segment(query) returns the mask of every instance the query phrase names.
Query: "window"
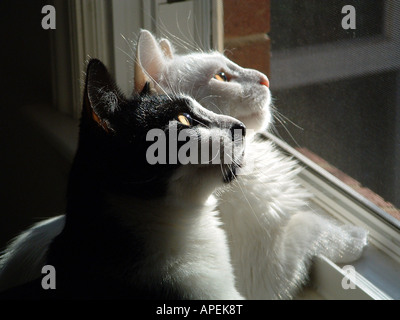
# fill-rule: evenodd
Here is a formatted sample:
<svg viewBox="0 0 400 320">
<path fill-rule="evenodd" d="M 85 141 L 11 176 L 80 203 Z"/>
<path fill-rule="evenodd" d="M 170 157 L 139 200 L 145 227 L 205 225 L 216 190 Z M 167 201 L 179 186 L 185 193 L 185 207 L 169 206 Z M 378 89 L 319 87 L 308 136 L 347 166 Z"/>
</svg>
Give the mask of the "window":
<svg viewBox="0 0 400 320">
<path fill-rule="evenodd" d="M 275 104 L 278 110 L 275 134 L 326 169 L 375 204 L 399 220 L 400 212 L 396 207 L 400 207 L 400 167 L 399 156 L 400 144 L 399 91 L 400 43 L 398 39 L 400 6 L 393 1 L 358 1 L 343 0 L 324 2 L 312 0 L 298 1 L 279 1 L 271 0 L 271 85 L 275 98 Z M 355 10 L 356 28 L 345 30 L 342 26 L 342 19 L 347 15 L 342 13 L 342 8 L 346 5 L 352 5 Z"/>
<path fill-rule="evenodd" d="M 340 268 L 323 258 L 317 259 L 314 265 L 314 282 L 324 297 L 342 299 L 360 299 L 368 297 L 374 299 L 384 299 L 388 297 L 381 289 L 391 297 L 398 298 L 398 288 L 400 284 L 396 279 L 400 254 L 398 241 L 400 226 L 397 207 L 399 197 L 396 177 L 400 169 L 396 160 L 399 146 L 397 113 L 398 95 L 397 72 L 399 64 L 398 19 L 399 6 L 392 1 L 293 1 L 270 0 L 266 1 L 224 1 L 225 48 L 229 49 L 226 54 L 243 66 L 255 68 L 268 74 L 277 110 L 273 134 L 266 133 L 283 151 L 296 158 L 305 168 L 299 176 L 300 182 L 313 193 L 312 209 L 323 214 L 329 214 L 344 222 L 360 225 L 370 230 L 370 248 L 363 259 L 354 264 L 357 270 L 377 287 L 367 285 L 359 292 L 343 291 L 329 279 L 341 279 Z M 349 4 L 356 8 L 356 30 L 343 30 L 341 23 L 343 18 L 342 7 Z"/>
</svg>

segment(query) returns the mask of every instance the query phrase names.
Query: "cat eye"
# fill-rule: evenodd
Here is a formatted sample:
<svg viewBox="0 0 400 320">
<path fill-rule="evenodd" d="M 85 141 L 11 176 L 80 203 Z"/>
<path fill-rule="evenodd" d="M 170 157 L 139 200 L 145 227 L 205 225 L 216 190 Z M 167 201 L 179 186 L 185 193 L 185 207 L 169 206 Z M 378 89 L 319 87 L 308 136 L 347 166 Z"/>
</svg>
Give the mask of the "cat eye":
<svg viewBox="0 0 400 320">
<path fill-rule="evenodd" d="M 192 124 L 192 119 L 190 115 L 186 113 L 181 113 L 183 114 L 178 115 L 177 120 L 178 118 L 178 121 L 184 125 L 189 126 L 193 125 Z"/>
<path fill-rule="evenodd" d="M 213 78 L 219 81 L 227 82 L 228 80 L 228 78 L 224 72 L 220 72 L 216 74 L 215 74 Z"/>
</svg>

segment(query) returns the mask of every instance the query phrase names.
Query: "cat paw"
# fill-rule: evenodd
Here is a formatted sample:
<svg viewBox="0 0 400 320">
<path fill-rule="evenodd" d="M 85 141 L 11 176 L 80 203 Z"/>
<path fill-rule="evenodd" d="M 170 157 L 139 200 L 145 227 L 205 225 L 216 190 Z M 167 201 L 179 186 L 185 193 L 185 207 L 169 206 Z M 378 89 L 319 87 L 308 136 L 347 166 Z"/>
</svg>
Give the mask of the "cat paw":
<svg viewBox="0 0 400 320">
<path fill-rule="evenodd" d="M 368 231 L 360 227 L 355 226 L 351 225 L 344 225 L 339 227 L 335 237 L 335 246 L 337 250 L 333 250 L 332 256 L 327 258 L 330 258 L 333 262 L 338 263 L 350 263 L 355 261 L 359 259 L 368 243 Z"/>
<path fill-rule="evenodd" d="M 286 232 L 285 243 L 286 251 L 291 252 L 296 251 L 298 256 L 307 255 L 315 256 L 322 255 L 334 262 L 339 263 L 350 263 L 360 258 L 367 243 L 368 237 L 368 231 L 360 227 L 352 225 L 339 225 L 337 221 L 308 212 L 301 212 L 292 216 L 287 227 Z"/>
</svg>

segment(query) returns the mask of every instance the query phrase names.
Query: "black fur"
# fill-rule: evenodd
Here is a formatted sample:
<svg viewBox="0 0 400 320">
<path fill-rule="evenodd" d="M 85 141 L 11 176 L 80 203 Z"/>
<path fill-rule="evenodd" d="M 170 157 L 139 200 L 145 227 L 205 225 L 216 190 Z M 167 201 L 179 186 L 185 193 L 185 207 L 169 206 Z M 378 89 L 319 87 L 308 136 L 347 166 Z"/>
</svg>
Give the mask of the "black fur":
<svg viewBox="0 0 400 320">
<path fill-rule="evenodd" d="M 140 296 L 136 296 L 136 291 L 120 281 L 122 274 L 132 272 L 132 270 L 119 270 L 118 266 L 132 266 L 140 257 L 131 255 L 130 245 L 135 245 L 135 255 L 140 251 L 141 243 L 116 218 L 109 214 L 105 197 L 109 194 L 124 194 L 139 198 L 155 198 L 164 196 L 168 180 L 178 165 L 150 165 L 145 158 L 147 148 L 152 142 L 146 141 L 146 134 L 150 129 L 159 128 L 166 130 L 169 122 L 182 112 L 190 112 L 188 99 L 174 97 L 150 95 L 146 86 L 142 93 L 127 99 L 121 94 L 102 63 L 97 60 L 92 60 L 88 67 L 82 114 L 78 149 L 71 171 L 68 189 L 67 216 L 65 229 L 55 240 L 50 248 L 48 262 L 57 269 L 58 294 L 76 297 L 94 298 L 117 297 L 146 298 L 145 292 L 141 291 Z M 106 127 L 93 120 L 92 109 Z M 118 102 L 110 107 L 108 97 Z"/>
</svg>

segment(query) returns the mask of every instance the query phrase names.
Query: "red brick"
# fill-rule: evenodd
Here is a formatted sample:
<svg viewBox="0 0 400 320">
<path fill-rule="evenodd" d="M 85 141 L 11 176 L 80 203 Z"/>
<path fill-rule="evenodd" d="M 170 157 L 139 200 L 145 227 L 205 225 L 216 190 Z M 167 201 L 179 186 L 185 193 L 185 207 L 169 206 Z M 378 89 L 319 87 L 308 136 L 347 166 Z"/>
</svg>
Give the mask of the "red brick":
<svg viewBox="0 0 400 320">
<path fill-rule="evenodd" d="M 354 189 L 358 188 L 362 187 L 361 186 L 360 182 L 349 176 L 340 170 L 332 166 L 329 172 L 344 183 Z"/>
<path fill-rule="evenodd" d="M 270 0 L 224 0 L 224 32 L 226 37 L 235 37 L 248 35 L 258 33 L 268 33 L 270 29 Z"/>
<path fill-rule="evenodd" d="M 296 148 L 297 152 L 298 151 L 324 169 L 330 172 L 334 169 L 334 167 L 330 165 L 327 161 L 317 155 L 306 148 Z"/>
<path fill-rule="evenodd" d="M 353 189 L 358 193 L 382 209 L 395 218 L 400 220 L 400 210 L 395 207 L 392 203 L 386 201 L 380 196 L 373 191 L 365 187 L 363 187 L 361 183 L 346 174 L 330 164 L 325 160 L 317 155 L 306 148 L 296 148 L 297 152 L 298 151 L 314 162 L 318 165 L 323 168 Z"/>
<path fill-rule="evenodd" d="M 270 42 L 268 37 L 263 34 L 253 36 L 234 38 L 225 38 L 225 55 L 230 59 L 241 66 L 245 68 L 250 68 L 255 69 L 269 76 L 270 70 Z"/>
<path fill-rule="evenodd" d="M 385 211 L 392 216 L 397 219 L 400 220 L 400 210 L 396 208 L 393 206 L 391 207 L 382 208 L 385 210 L 383 211 Z"/>
<path fill-rule="evenodd" d="M 367 188 L 361 188 L 356 191 L 359 193 L 379 207 L 383 209 L 387 207 L 391 207 L 392 205 L 384 200 L 383 198 L 375 193 L 371 190 Z"/>
</svg>

